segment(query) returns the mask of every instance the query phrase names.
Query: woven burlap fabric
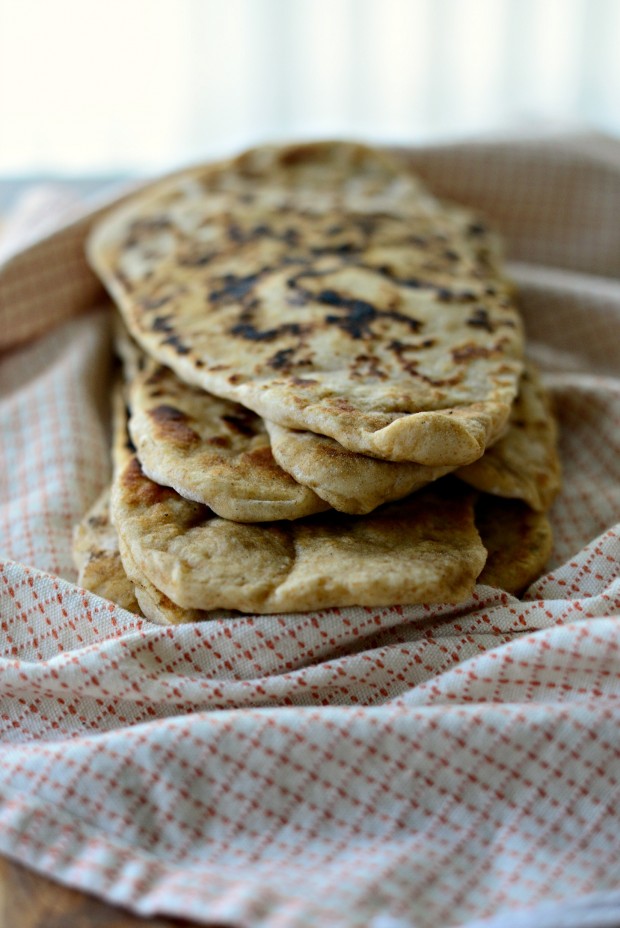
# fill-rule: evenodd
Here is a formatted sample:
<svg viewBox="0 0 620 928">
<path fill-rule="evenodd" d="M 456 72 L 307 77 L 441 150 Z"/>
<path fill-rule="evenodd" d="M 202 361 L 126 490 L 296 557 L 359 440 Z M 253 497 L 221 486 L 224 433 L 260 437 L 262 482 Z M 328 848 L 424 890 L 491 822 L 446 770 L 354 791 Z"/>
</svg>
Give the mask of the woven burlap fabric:
<svg viewBox="0 0 620 928">
<path fill-rule="evenodd" d="M 610 925 L 620 922 L 620 747 L 620 539 L 620 144 L 591 138 L 439 147 L 411 152 L 412 162 L 438 192 L 481 208 L 505 236 L 511 272 L 519 286 L 530 348 L 557 403 L 565 486 L 551 513 L 556 539 L 550 570 L 520 601 L 484 586 L 463 606 L 328 610 L 322 613 L 223 619 L 186 627 L 160 628 L 74 586 L 70 530 L 109 478 L 107 419 L 110 359 L 108 305 L 79 255 L 90 213 L 17 249 L 9 216 L 4 228 L 7 259 L 0 273 L 0 416 L 2 435 L 0 478 L 0 647 L 0 851 L 45 873 L 143 913 L 169 913 L 205 924 L 353 928 Z M 45 222 L 60 220 L 57 200 Z"/>
</svg>

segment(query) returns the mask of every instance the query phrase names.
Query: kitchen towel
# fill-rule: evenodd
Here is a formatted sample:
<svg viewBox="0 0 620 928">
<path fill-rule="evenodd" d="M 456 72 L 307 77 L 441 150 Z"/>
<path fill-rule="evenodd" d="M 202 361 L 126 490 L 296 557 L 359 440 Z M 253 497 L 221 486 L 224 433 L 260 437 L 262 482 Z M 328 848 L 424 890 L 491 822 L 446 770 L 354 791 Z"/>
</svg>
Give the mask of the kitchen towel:
<svg viewBox="0 0 620 928">
<path fill-rule="evenodd" d="M 332 609 L 306 614 L 225 618 L 179 627 L 157 626 L 77 587 L 71 556 L 71 529 L 109 479 L 110 304 L 83 259 L 83 238 L 100 210 L 30 197 L 31 215 L 9 216 L 4 223 L 0 289 L 0 852 L 58 880 L 144 914 L 165 914 L 233 928 L 483 928 L 595 927 L 620 924 L 620 211 L 620 143 L 599 136 L 464 144 L 411 149 L 406 156 L 435 192 L 480 209 L 503 235 L 510 273 L 518 286 L 530 353 L 540 366 L 557 408 L 565 486 L 551 513 L 556 542 L 548 572 L 519 599 L 480 585 L 467 603 L 455 606 Z"/>
</svg>

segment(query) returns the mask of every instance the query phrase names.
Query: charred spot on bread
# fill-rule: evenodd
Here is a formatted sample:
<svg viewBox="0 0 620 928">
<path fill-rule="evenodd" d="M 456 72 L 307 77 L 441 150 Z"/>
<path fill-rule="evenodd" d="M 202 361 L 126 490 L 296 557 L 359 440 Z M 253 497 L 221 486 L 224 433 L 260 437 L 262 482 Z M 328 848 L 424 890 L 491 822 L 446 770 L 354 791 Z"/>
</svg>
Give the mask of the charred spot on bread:
<svg viewBox="0 0 620 928">
<path fill-rule="evenodd" d="M 200 437 L 194 429 L 189 426 L 189 417 L 176 407 L 166 404 L 161 404 L 148 410 L 148 414 L 155 423 L 159 432 L 166 437 L 177 443 L 190 444 L 199 441 Z"/>
</svg>

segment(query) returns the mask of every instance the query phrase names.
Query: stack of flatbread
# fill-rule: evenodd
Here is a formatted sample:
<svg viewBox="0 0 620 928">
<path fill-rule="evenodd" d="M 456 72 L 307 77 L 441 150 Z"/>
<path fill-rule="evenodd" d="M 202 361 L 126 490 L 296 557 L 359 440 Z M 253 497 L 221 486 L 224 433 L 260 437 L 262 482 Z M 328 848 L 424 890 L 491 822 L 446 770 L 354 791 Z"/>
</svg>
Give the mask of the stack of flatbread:
<svg viewBox="0 0 620 928">
<path fill-rule="evenodd" d="M 542 571 L 552 544 L 547 512 L 559 488 L 556 428 L 538 373 L 524 358 L 523 328 L 510 282 L 503 276 L 498 242 L 481 221 L 465 209 L 438 201 L 396 158 L 353 143 L 322 143 L 254 149 L 231 161 L 194 169 L 149 188 L 106 216 L 91 233 L 88 257 L 119 308 L 116 342 L 123 372 L 116 391 L 112 485 L 76 530 L 75 551 L 82 585 L 158 622 L 194 621 L 217 609 L 266 614 L 337 606 L 457 602 L 469 597 L 477 580 L 518 593 Z"/>
</svg>

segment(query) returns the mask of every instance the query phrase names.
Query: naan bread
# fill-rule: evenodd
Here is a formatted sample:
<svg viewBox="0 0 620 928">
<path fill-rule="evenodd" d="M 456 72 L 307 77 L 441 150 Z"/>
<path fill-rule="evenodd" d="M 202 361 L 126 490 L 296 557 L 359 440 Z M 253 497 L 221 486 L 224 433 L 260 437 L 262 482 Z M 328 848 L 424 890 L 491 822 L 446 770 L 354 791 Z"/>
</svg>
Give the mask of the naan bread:
<svg viewBox="0 0 620 928">
<path fill-rule="evenodd" d="M 274 458 L 282 468 L 290 473 L 298 483 L 310 488 L 335 509 L 345 513 L 359 515 L 368 513 L 387 502 L 404 498 L 452 470 L 450 467 L 433 467 L 407 462 L 392 462 L 378 459 L 350 451 L 331 438 L 306 431 L 292 430 L 265 420 Z"/>
<path fill-rule="evenodd" d="M 73 557 L 78 573 L 78 585 L 132 612 L 140 614 L 140 610 L 134 591 L 134 587 L 124 570 L 119 550 L 117 534 L 110 520 L 109 506 L 110 490 L 106 488 L 74 530 L 73 541 Z"/>
<path fill-rule="evenodd" d="M 552 549 L 552 530 L 546 513 L 533 511 L 528 505 L 518 500 L 511 500 L 483 495 L 476 506 L 476 523 L 488 555 L 487 562 L 477 582 L 505 590 L 514 595 L 519 595 L 542 574 Z"/>
<path fill-rule="evenodd" d="M 353 514 L 367 513 L 383 503 L 402 498 L 449 472 L 452 468 L 433 468 L 418 464 L 389 462 L 350 452 L 334 440 L 311 432 L 287 429 L 274 423 L 265 422 L 276 462 L 300 483 L 311 488 L 337 510 Z M 547 510 L 560 487 L 560 471 L 556 444 L 557 430 L 546 393 L 535 368 L 529 363 L 521 379 L 520 392 L 512 409 L 506 434 L 477 461 L 456 471 L 457 476 L 482 491 L 507 497 L 522 499 L 535 509 Z"/>
<path fill-rule="evenodd" d="M 263 419 L 236 403 L 219 398 L 184 383 L 168 368 L 155 362 L 120 331 L 115 342 L 127 368 L 126 393 L 130 410 L 129 431 L 144 473 L 156 482 L 173 488 L 182 496 L 205 504 L 223 518 L 245 522 L 257 522 L 298 518 L 328 509 L 329 505 L 310 489 L 299 484 L 274 461 Z"/>
<path fill-rule="evenodd" d="M 214 394 L 238 402 L 278 425 L 329 435 L 349 450 L 395 461 L 412 461 L 433 467 L 458 466 L 475 461 L 502 432 L 515 396 L 522 367 L 523 335 L 510 284 L 501 275 L 496 242 L 472 213 L 437 202 L 398 162 L 362 146 L 342 142 L 256 149 L 233 161 L 192 171 L 138 195 L 97 224 L 88 244 L 89 260 L 119 304 L 131 332 L 144 349 L 184 379 Z"/>
<path fill-rule="evenodd" d="M 173 603 L 145 577 L 138 567 L 130 549 L 124 539 L 122 532 L 118 532 L 114 526 L 110 491 L 107 491 L 104 503 L 107 509 L 107 517 L 110 528 L 114 535 L 116 549 L 125 579 L 132 584 L 136 599 L 143 614 L 151 621 L 157 624 L 177 624 L 202 620 L 210 617 L 205 613 L 196 609 L 184 610 Z M 113 472 L 112 493 L 121 471 L 135 458 L 135 449 L 131 442 L 127 429 L 127 414 L 123 386 L 118 378 L 113 386 L 112 399 L 112 452 Z M 130 365 L 136 362 L 138 356 L 127 342 L 122 341 L 126 360 Z"/>
<path fill-rule="evenodd" d="M 183 610 L 169 600 L 139 573 L 125 545 L 120 545 L 117 534 L 110 520 L 109 504 L 110 500 L 110 488 L 106 488 L 74 531 L 74 561 L 78 570 L 78 585 L 136 614 L 142 614 L 151 621 L 158 624 L 177 624 L 207 619 L 212 616 L 195 610 Z"/>
<path fill-rule="evenodd" d="M 126 548 L 137 571 L 174 603 L 186 609 L 208 610 L 221 608 L 260 613 L 300 611 L 336 606 L 426 602 L 459 602 L 470 594 L 487 556 L 474 525 L 472 493 L 462 485 L 443 485 L 440 492 L 426 490 L 360 520 L 332 512 L 292 522 L 244 524 L 218 518 L 205 506 L 186 500 L 170 488 L 161 487 L 143 474 L 136 456 L 126 440 L 115 439 L 115 466 L 111 510 L 122 550 Z M 122 415 L 124 403 L 116 400 L 117 415 Z"/>
<path fill-rule="evenodd" d="M 534 365 L 528 363 L 521 380 L 520 391 L 512 410 L 506 434 L 477 461 L 457 471 L 456 476 L 478 489 L 487 493 L 504 497 L 521 499 L 535 510 L 545 512 L 550 508 L 561 486 L 561 470 L 557 447 L 557 426 L 551 407 L 550 399 L 542 383 L 538 372 Z"/>
<path fill-rule="evenodd" d="M 149 581 L 139 570 L 128 547 L 121 540 L 120 550 L 123 566 L 134 585 L 136 599 L 144 616 L 155 624 L 168 625 L 182 624 L 199 621 L 207 620 L 212 617 L 209 613 L 194 609 L 184 609 L 178 606 L 170 600 Z"/>
</svg>

